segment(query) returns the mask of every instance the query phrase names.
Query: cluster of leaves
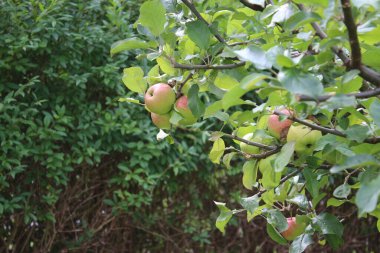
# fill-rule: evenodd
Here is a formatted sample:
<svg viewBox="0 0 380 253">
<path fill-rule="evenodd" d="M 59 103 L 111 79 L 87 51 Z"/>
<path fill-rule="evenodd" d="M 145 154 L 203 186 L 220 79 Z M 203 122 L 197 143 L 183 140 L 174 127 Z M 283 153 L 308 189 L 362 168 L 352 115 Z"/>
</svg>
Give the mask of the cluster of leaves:
<svg viewBox="0 0 380 253">
<path fill-rule="evenodd" d="M 55 240 L 70 241 L 75 237 L 55 225 L 63 220 L 62 215 L 71 215 L 62 203 L 69 203 L 70 195 L 65 194 L 76 181 L 83 181 L 84 188 L 77 193 L 86 198 L 105 192 L 104 203 L 113 208 L 115 215 L 126 212 L 140 221 L 150 222 L 157 214 L 143 212 L 145 206 L 154 202 L 154 190 L 159 188 L 162 195 L 169 196 L 182 191 L 193 192 L 176 180 L 176 176 L 190 174 L 202 168 L 200 161 L 208 160 L 202 146 L 208 138 L 204 133 L 182 133 L 175 149 L 167 143 L 151 143 L 156 137 L 156 128 L 150 124 L 149 116 L 141 108 L 117 102 L 117 97 L 128 96 L 118 77 L 120 67 L 133 64 L 133 54 L 122 54 L 112 58 L 109 54 L 109 44 L 132 34 L 129 20 L 137 17 L 138 1 L 98 1 L 56 0 L 34 1 L 1 1 L 0 6 L 0 56 L 0 98 L 0 213 L 2 226 L 0 230 L 0 252 L 27 252 L 29 246 L 48 253 Z M 205 170 L 201 170 L 196 178 L 199 184 L 209 184 L 213 176 Z M 197 230 L 205 225 L 195 222 L 187 227 L 189 234 L 198 234 Z M 172 208 L 174 214 L 183 213 L 186 206 Z M 197 194 L 191 194 L 188 201 L 199 202 Z M 84 219 L 79 212 L 75 217 L 68 216 L 68 221 L 75 219 Z M 95 169 L 103 178 L 91 178 Z M 91 225 L 88 220 L 81 220 L 81 224 Z M 54 241 L 50 244 L 44 238 L 49 237 Z M 106 187 L 98 189 L 99 184 L 103 185 L 103 180 Z"/>
<path fill-rule="evenodd" d="M 228 168 L 232 161 L 247 160 L 243 166 L 243 184 L 253 195 L 241 199 L 242 209 L 231 210 L 225 203 L 216 203 L 221 212 L 215 225 L 223 232 L 227 223 L 234 214 L 247 211 L 248 221 L 260 215 L 267 219 L 267 232 L 272 239 L 281 244 L 287 243 L 280 233 L 288 228 L 285 215 L 294 216 L 308 224 L 303 234 L 296 238 L 291 245 L 290 252 L 302 252 L 311 244 L 328 242 L 331 247 L 338 248 L 342 243 L 343 228 L 341 218 L 325 211 L 326 207 L 353 204 L 357 206 L 359 217 L 370 215 L 380 218 L 378 199 L 380 192 L 380 156 L 380 73 L 380 66 L 375 56 L 380 54 L 378 38 L 380 34 L 379 1 L 329 1 L 325 0 L 285 1 L 239 1 L 171 1 L 149 0 L 140 7 L 140 16 L 134 25 L 140 36 L 117 42 L 112 45 L 111 55 L 125 50 L 146 49 L 137 58 L 149 61 L 156 65 L 146 71 L 138 66 L 124 69 L 123 81 L 128 88 L 136 93 L 143 94 L 149 85 L 159 82 L 173 83 L 177 92 L 187 94 L 195 105 L 189 108 L 206 122 L 213 118 L 218 120 L 219 124 L 213 126 L 210 140 L 214 142 L 209 157 L 215 163 L 223 162 Z M 287 118 L 324 134 L 309 153 L 294 152 L 294 143 L 281 139 L 271 146 L 245 141 L 249 145 L 261 147 L 261 154 L 249 155 L 236 147 L 246 133 L 263 132 L 267 134 L 267 118 L 277 108 L 285 107 L 293 112 L 291 116 L 279 115 L 282 119 Z"/>
</svg>

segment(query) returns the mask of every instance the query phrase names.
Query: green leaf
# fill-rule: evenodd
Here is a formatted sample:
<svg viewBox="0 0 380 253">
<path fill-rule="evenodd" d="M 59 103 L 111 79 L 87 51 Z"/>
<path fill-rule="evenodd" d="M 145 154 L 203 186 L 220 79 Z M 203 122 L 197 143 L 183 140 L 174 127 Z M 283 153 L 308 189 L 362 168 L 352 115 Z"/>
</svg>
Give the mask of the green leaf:
<svg viewBox="0 0 380 253">
<path fill-rule="evenodd" d="M 344 242 L 341 236 L 336 235 L 332 234 L 329 234 L 325 235 L 325 237 L 328 243 L 332 248 L 334 250 L 336 250 L 343 245 Z"/>
<path fill-rule="evenodd" d="M 258 170 L 258 165 L 257 160 L 248 160 L 250 161 L 246 161 L 243 166 L 243 175 L 242 180 L 243 186 L 247 189 L 252 190 L 253 187 L 256 183 L 257 174 Z"/>
<path fill-rule="evenodd" d="M 141 5 L 140 10 L 139 22 L 144 26 L 148 28 L 153 35 L 158 36 L 164 31 L 164 27 L 166 22 L 166 18 L 165 14 L 166 12 L 164 7 L 160 0 L 150 0 L 152 1 L 147 1 Z"/>
<path fill-rule="evenodd" d="M 343 234 L 343 225 L 334 215 L 327 213 L 323 213 L 319 215 L 312 219 L 313 223 L 318 227 L 322 234 L 334 234 L 338 236 L 342 236 Z"/>
<path fill-rule="evenodd" d="M 253 196 L 245 198 L 241 198 L 241 200 L 240 202 L 244 209 L 246 209 L 248 211 L 252 214 L 254 213 L 259 206 L 260 198 L 256 195 Z"/>
<path fill-rule="evenodd" d="M 216 86 L 222 89 L 226 89 L 228 90 L 235 86 L 239 84 L 239 82 L 233 77 L 222 72 L 218 72 L 217 77 L 216 77 L 214 82 L 215 86 Z"/>
<path fill-rule="evenodd" d="M 123 75 L 122 80 L 126 87 L 132 91 L 137 92 L 141 94 L 145 93 L 147 86 L 146 80 L 144 78 L 144 74 L 143 70 L 139 67 L 132 67 L 128 68 L 124 68 Z"/>
<path fill-rule="evenodd" d="M 316 97 L 322 94 L 323 90 L 322 83 L 314 76 L 310 74 L 302 72 L 294 68 L 287 70 L 285 70 L 279 73 L 278 77 L 284 88 L 285 88 L 294 94 L 301 95 L 299 94 L 307 95 L 311 97 Z"/>
<path fill-rule="evenodd" d="M 348 169 L 356 169 L 354 168 L 369 166 L 369 165 L 380 166 L 380 162 L 374 157 L 371 155 L 362 154 L 364 155 L 359 155 L 348 157 L 346 159 L 343 164 L 333 166 L 330 170 L 331 173 L 337 173 L 343 170 Z"/>
<path fill-rule="evenodd" d="M 293 15 L 285 22 L 284 29 L 290 31 L 305 24 L 309 24 L 309 23 L 321 20 L 321 18 L 318 14 L 311 12 L 306 12 L 302 11 Z"/>
<path fill-rule="evenodd" d="M 333 110 L 348 107 L 356 107 L 357 103 L 356 98 L 353 96 L 349 96 L 341 94 L 336 94 L 338 95 L 333 96 L 323 103 L 321 107 L 332 111 Z"/>
<path fill-rule="evenodd" d="M 198 96 L 199 90 L 199 86 L 195 84 L 193 84 L 190 88 L 187 95 L 188 97 L 188 105 L 193 115 L 198 118 L 202 116 L 205 111 L 205 106 Z"/>
<path fill-rule="evenodd" d="M 289 253 L 300 253 L 304 252 L 306 248 L 310 245 L 314 243 L 312 236 L 313 235 L 307 234 L 303 234 L 299 236 L 295 238 L 295 239 L 292 243 L 289 250 Z"/>
<path fill-rule="evenodd" d="M 157 63 L 158 64 L 160 69 L 165 73 L 169 75 L 174 76 L 176 74 L 177 70 L 174 68 L 173 68 L 171 63 L 166 57 L 162 56 L 161 56 L 156 59 Z"/>
<path fill-rule="evenodd" d="M 225 231 L 225 227 L 231 218 L 233 214 L 233 212 L 228 208 L 227 208 L 225 203 L 217 202 L 214 201 L 215 205 L 216 204 L 220 211 L 220 213 L 216 221 L 216 226 L 224 235 Z"/>
<path fill-rule="evenodd" d="M 337 198 L 347 198 L 350 193 L 351 193 L 351 189 L 349 185 L 345 183 L 339 186 L 334 190 L 333 195 Z"/>
<path fill-rule="evenodd" d="M 369 112 L 374 121 L 378 128 L 380 128 L 380 100 L 378 99 L 377 99 L 373 101 L 369 109 Z"/>
<path fill-rule="evenodd" d="M 331 199 L 328 199 L 327 203 L 327 207 L 331 206 L 338 207 L 347 202 L 346 200 L 340 200 L 333 198 L 329 198 Z"/>
<path fill-rule="evenodd" d="M 199 20 L 198 20 L 186 23 L 186 27 L 187 33 L 189 37 L 196 45 L 202 49 L 207 49 L 209 46 L 211 35 L 211 33 L 209 27 L 203 22 Z"/>
<path fill-rule="evenodd" d="M 280 153 L 279 154 L 276 158 L 274 162 L 274 168 L 275 172 L 282 172 L 286 166 L 290 161 L 293 155 L 295 146 L 295 142 L 287 142 L 281 149 Z"/>
<path fill-rule="evenodd" d="M 250 62 L 258 69 L 268 69 L 272 67 L 272 64 L 268 59 L 266 55 L 265 51 L 258 47 L 253 45 L 250 46 L 240 50 L 236 50 L 232 52 L 241 60 Z"/>
<path fill-rule="evenodd" d="M 305 195 L 299 194 L 288 200 L 291 203 L 293 203 L 297 205 L 301 208 L 303 209 L 307 209 L 308 207 L 308 200 Z"/>
<path fill-rule="evenodd" d="M 287 240 L 281 236 L 281 235 L 271 224 L 267 223 L 266 228 L 266 230 L 271 239 L 276 242 L 282 245 L 287 245 Z"/>
<path fill-rule="evenodd" d="M 346 130 L 344 132 L 347 136 L 348 139 L 351 140 L 359 142 L 361 142 L 369 136 L 370 132 L 368 126 L 362 125 L 358 125 L 356 124 L 351 126 Z"/>
<path fill-rule="evenodd" d="M 303 169 L 303 171 L 302 172 L 305 178 L 306 182 L 306 188 L 313 198 L 317 197 L 319 194 L 319 182 L 317 179 L 317 175 L 314 173 L 313 173 L 312 169 L 308 168 Z"/>
<path fill-rule="evenodd" d="M 380 191 L 380 175 L 379 175 L 374 179 L 370 181 L 361 182 L 361 186 L 356 195 L 355 202 L 359 209 L 359 214 L 360 216 L 364 214 L 364 213 L 371 212 L 376 208 Z"/>
<path fill-rule="evenodd" d="M 380 56 L 380 49 L 378 48 L 371 48 L 371 49 L 366 51 L 362 56 L 363 63 L 366 65 L 376 68 L 380 68 L 380 64 L 378 60 Z"/>
<path fill-rule="evenodd" d="M 270 209 L 272 210 L 267 210 L 265 213 L 267 218 L 267 222 L 273 226 L 275 227 L 278 232 L 282 232 L 288 229 L 288 225 L 287 221 L 283 214 L 279 210 L 275 209 Z"/>
<path fill-rule="evenodd" d="M 176 125 L 178 125 L 179 121 L 181 121 L 183 119 L 182 115 L 181 115 L 176 111 L 174 110 L 171 114 L 170 120 L 169 120 L 171 124 Z"/>
<path fill-rule="evenodd" d="M 224 139 L 218 138 L 214 143 L 209 155 L 210 160 L 214 163 L 219 164 L 220 162 L 220 160 L 223 155 L 225 148 L 225 144 L 223 140 Z"/>
<path fill-rule="evenodd" d="M 121 40 L 116 42 L 111 45 L 111 48 L 110 52 L 111 56 L 112 56 L 120 52 L 133 49 L 146 49 L 152 47 L 153 47 L 157 44 L 153 41 L 148 41 L 150 42 L 143 41 L 139 39 L 135 38 L 128 38 L 130 39 Z"/>
<path fill-rule="evenodd" d="M 229 153 L 223 156 L 223 163 L 226 167 L 228 169 L 232 168 L 231 167 L 230 163 L 232 159 L 237 153 L 238 152 L 233 152 Z"/>
</svg>

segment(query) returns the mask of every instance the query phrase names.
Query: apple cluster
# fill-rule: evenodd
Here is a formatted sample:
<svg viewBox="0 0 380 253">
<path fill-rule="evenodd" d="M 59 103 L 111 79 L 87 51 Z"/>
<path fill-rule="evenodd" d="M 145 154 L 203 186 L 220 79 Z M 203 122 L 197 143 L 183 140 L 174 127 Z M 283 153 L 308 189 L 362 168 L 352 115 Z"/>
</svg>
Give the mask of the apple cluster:
<svg viewBox="0 0 380 253">
<path fill-rule="evenodd" d="M 314 130 L 306 126 L 297 123 L 293 123 L 290 119 L 280 120 L 280 117 L 276 114 L 272 114 L 268 117 L 267 124 L 268 131 L 271 136 L 266 135 L 261 132 L 257 131 L 253 133 L 246 134 L 243 138 L 250 141 L 268 145 L 274 144 L 273 136 L 274 137 L 280 140 L 285 140 L 288 142 L 295 141 L 295 152 L 300 155 L 308 155 L 312 154 L 316 143 L 318 139 L 322 137 L 322 133 L 320 131 Z M 240 142 L 240 147 L 242 151 L 248 154 L 257 154 L 260 152 L 260 148 L 246 144 L 247 143 Z M 278 110 L 281 114 L 291 116 L 292 113 L 293 112 L 287 109 Z"/>
<path fill-rule="evenodd" d="M 145 108 L 151 113 L 151 117 L 152 121 L 158 128 L 163 129 L 171 129 L 171 121 L 170 123 L 171 116 L 174 110 L 183 118 L 177 123 L 185 126 L 193 124 L 198 120 L 192 113 L 188 105 L 188 100 L 187 96 L 183 95 L 176 99 L 176 93 L 170 85 L 163 83 L 158 83 L 151 86 L 147 91 L 144 97 L 145 103 Z"/>
</svg>

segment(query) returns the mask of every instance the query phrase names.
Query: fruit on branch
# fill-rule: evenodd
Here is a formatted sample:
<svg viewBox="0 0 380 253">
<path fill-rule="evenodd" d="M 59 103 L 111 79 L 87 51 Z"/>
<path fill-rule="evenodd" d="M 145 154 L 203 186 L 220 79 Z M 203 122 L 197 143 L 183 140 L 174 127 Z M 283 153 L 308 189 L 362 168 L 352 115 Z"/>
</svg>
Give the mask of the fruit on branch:
<svg viewBox="0 0 380 253">
<path fill-rule="evenodd" d="M 161 115 L 155 113 L 151 113 L 151 117 L 152 121 L 158 128 L 163 129 L 169 129 L 171 128 L 170 119 L 171 116 L 170 113 L 165 114 Z"/>
<path fill-rule="evenodd" d="M 305 229 L 307 224 L 303 222 L 297 222 L 297 221 L 296 217 L 291 217 L 287 218 L 288 227 L 287 230 L 286 230 L 281 233 L 284 238 L 288 240 L 293 240 L 304 232 Z"/>
<path fill-rule="evenodd" d="M 263 131 L 261 131 L 259 130 L 254 133 L 249 133 L 247 134 L 242 138 L 248 141 L 254 142 L 266 145 L 269 145 L 273 143 L 273 137 L 270 136 L 265 134 Z M 240 148 L 244 153 L 251 154 L 256 154 L 260 153 L 261 148 L 251 145 L 250 145 L 244 142 L 240 142 Z"/>
<path fill-rule="evenodd" d="M 282 139 L 286 137 L 289 129 L 292 123 L 292 121 L 288 119 L 287 119 L 280 121 L 280 116 L 276 115 L 277 114 L 273 114 L 269 116 L 268 121 L 268 131 L 275 137 L 279 139 Z M 286 109 L 283 109 L 278 112 L 288 115 L 292 115 L 290 111 Z"/>
<path fill-rule="evenodd" d="M 322 136 L 321 132 L 316 130 L 312 130 L 312 129 L 306 126 L 302 125 L 292 125 L 289 129 L 287 137 L 287 142 L 295 141 L 295 151 L 299 154 L 305 154 L 309 155 L 313 153 L 315 146 L 316 143 Z"/>
<path fill-rule="evenodd" d="M 183 117 L 178 123 L 185 126 L 194 124 L 197 120 L 197 119 L 193 114 L 188 106 L 188 99 L 186 96 L 182 96 L 176 101 L 174 109 Z"/>
<path fill-rule="evenodd" d="M 149 88 L 146 93 L 144 98 L 145 100 L 145 105 L 147 109 L 151 112 L 161 115 L 166 114 L 171 110 L 175 101 L 176 96 L 174 91 L 170 85 L 163 83 L 157 83 Z"/>
</svg>

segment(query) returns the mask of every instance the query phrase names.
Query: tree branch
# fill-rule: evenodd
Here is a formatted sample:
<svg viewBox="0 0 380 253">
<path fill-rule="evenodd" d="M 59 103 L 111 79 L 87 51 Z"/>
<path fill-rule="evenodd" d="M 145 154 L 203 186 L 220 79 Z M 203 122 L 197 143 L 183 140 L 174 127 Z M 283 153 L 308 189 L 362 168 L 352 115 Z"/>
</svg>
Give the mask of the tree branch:
<svg viewBox="0 0 380 253">
<path fill-rule="evenodd" d="M 366 98 L 373 97 L 380 95 L 380 88 L 376 88 L 376 89 L 369 90 L 362 92 L 346 94 L 343 95 L 349 96 L 353 96 L 358 99 L 362 99 Z M 335 96 L 335 94 L 333 95 L 323 95 L 316 98 L 311 97 L 306 95 L 300 95 L 298 98 L 299 101 L 310 101 L 323 102 L 329 99 L 330 98 Z"/>
<path fill-rule="evenodd" d="M 269 151 L 258 154 L 249 154 L 247 155 L 247 159 L 264 159 L 268 157 L 281 151 L 281 147 L 279 145 L 277 148 Z"/>
<path fill-rule="evenodd" d="M 225 133 L 222 135 L 232 139 L 240 141 L 249 145 L 254 146 L 265 149 L 271 151 L 277 150 L 280 147 L 276 146 L 270 146 L 260 143 L 254 142 L 238 137 L 238 136 Z"/>
<path fill-rule="evenodd" d="M 195 7 L 193 3 L 192 3 L 188 0 L 182 0 L 182 1 L 190 10 L 198 19 L 199 20 L 203 22 L 210 28 L 211 28 L 211 24 L 208 23 L 201 15 Z M 221 36 L 221 35 L 212 29 L 210 29 L 211 32 L 218 41 L 224 44 L 226 44 L 226 42 Z"/>
<path fill-rule="evenodd" d="M 261 12 L 265 9 L 265 5 L 263 6 L 255 4 L 250 3 L 248 0 L 240 0 L 240 4 L 241 3 L 247 7 L 255 11 L 259 11 Z"/>
<path fill-rule="evenodd" d="M 293 115 L 289 115 L 276 111 L 274 111 L 273 114 L 275 114 L 279 116 L 285 116 L 289 119 L 293 121 L 309 127 L 314 130 L 317 130 L 323 133 L 328 134 L 332 134 L 338 136 L 347 138 L 346 137 L 348 136 L 346 134 L 335 129 L 323 127 L 298 118 Z M 363 142 L 373 144 L 380 143 L 380 137 L 378 136 L 373 136 L 375 137 L 370 137 L 365 139 Z"/>
<path fill-rule="evenodd" d="M 182 64 L 175 62 L 172 59 L 172 66 L 175 68 L 191 70 L 198 69 L 213 69 L 217 70 L 226 69 L 231 69 L 240 67 L 245 65 L 245 62 L 241 61 L 236 63 L 231 64 L 219 65 L 194 65 Z"/>
<path fill-rule="evenodd" d="M 378 87 L 380 87 L 380 73 L 377 72 L 366 66 L 362 64 L 361 63 L 357 69 L 360 70 L 360 76 L 365 80 L 372 83 Z M 344 54 L 343 50 L 336 46 L 332 46 L 332 50 L 343 62 L 346 67 L 351 67 L 350 60 L 348 56 Z M 327 38 L 327 35 L 320 27 L 316 22 L 311 22 L 312 28 L 316 31 L 316 35 L 321 39 L 323 39 Z M 305 11 L 305 8 L 303 4 L 297 4 L 298 8 L 302 11 Z"/>
<path fill-rule="evenodd" d="M 347 28 L 351 50 L 351 68 L 360 69 L 361 65 L 361 51 L 360 44 L 358 39 L 357 30 L 357 26 L 355 23 L 354 18 L 352 13 L 350 0 L 341 0 L 342 9 L 344 17 L 344 22 Z"/>
<path fill-rule="evenodd" d="M 181 91 L 184 85 L 193 77 L 193 73 L 189 73 L 189 74 L 184 81 L 182 81 L 179 85 L 177 92 L 177 97 L 178 99 L 181 95 L 182 97 L 182 93 Z"/>
</svg>

